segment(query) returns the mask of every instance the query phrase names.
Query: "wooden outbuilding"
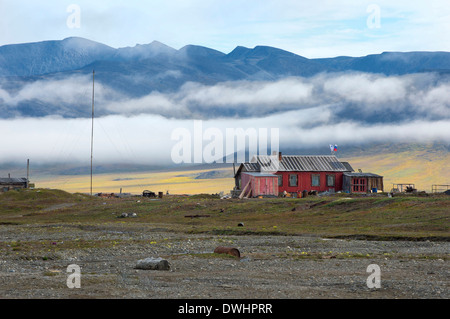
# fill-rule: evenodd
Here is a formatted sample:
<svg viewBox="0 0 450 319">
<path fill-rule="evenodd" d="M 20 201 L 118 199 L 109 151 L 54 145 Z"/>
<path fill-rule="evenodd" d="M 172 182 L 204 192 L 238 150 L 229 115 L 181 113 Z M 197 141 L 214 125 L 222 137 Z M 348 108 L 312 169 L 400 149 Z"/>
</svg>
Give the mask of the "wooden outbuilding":
<svg viewBox="0 0 450 319">
<path fill-rule="evenodd" d="M 349 193 L 372 193 L 383 192 L 383 176 L 371 173 L 367 173 L 359 172 L 360 173 L 353 172 L 344 173 L 343 180 L 343 191 Z"/>
<path fill-rule="evenodd" d="M 27 178 L 13 178 L 7 177 L 9 178 L 0 178 L 0 192 L 6 192 L 10 190 L 16 190 L 21 189 L 28 188 L 28 182 Z"/>
<path fill-rule="evenodd" d="M 257 173 L 249 172 L 243 172 L 242 175 L 242 182 L 245 186 L 242 190 L 241 197 L 260 197 L 258 196 L 267 197 L 274 197 L 278 196 L 278 176 L 271 174 Z"/>
</svg>

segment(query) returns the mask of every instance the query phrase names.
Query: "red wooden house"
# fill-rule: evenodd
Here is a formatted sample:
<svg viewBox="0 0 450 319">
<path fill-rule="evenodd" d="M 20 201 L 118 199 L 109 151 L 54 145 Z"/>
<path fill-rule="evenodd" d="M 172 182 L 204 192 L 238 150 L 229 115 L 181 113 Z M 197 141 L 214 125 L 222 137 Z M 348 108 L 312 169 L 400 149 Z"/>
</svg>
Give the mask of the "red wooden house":
<svg viewBox="0 0 450 319">
<path fill-rule="evenodd" d="M 320 155 L 316 156 L 304 155 L 283 155 L 280 153 L 277 155 L 255 155 L 250 162 L 241 164 L 238 169 L 235 175 L 235 189 L 241 192 L 241 196 L 249 197 L 266 196 L 277 196 L 284 193 L 288 193 L 294 197 L 300 197 L 300 193 L 313 191 L 322 192 L 326 191 L 335 192 L 343 190 L 344 173 L 354 172 L 352 168 L 347 162 L 340 162 L 335 155 Z M 270 185 L 270 180 L 277 179 L 277 187 L 268 188 L 264 188 L 265 193 L 263 194 L 261 189 L 252 184 L 254 179 L 247 177 L 251 173 L 256 175 L 260 174 L 259 184 Z M 248 189 L 252 190 L 251 194 Z"/>
</svg>

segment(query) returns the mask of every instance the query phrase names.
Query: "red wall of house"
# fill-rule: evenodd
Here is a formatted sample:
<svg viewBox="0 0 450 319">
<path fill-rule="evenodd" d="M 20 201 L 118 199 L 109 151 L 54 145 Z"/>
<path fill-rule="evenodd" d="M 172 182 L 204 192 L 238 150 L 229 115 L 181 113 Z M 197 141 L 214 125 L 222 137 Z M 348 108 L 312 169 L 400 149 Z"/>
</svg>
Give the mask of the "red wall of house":
<svg viewBox="0 0 450 319">
<path fill-rule="evenodd" d="M 275 174 L 283 176 L 283 184 L 278 187 L 279 193 L 281 193 L 285 191 L 289 193 L 296 193 L 304 191 L 302 190 L 312 191 L 314 190 L 320 192 L 327 191 L 332 188 L 336 191 L 342 191 L 343 183 L 343 172 L 278 172 Z M 311 186 L 312 182 L 311 174 L 316 174 L 320 175 L 320 186 L 316 187 Z M 289 175 L 291 175 L 295 173 L 298 177 L 298 181 L 297 186 L 289 186 Z M 326 175 L 335 175 L 335 187 L 327 186 L 326 179 Z"/>
</svg>

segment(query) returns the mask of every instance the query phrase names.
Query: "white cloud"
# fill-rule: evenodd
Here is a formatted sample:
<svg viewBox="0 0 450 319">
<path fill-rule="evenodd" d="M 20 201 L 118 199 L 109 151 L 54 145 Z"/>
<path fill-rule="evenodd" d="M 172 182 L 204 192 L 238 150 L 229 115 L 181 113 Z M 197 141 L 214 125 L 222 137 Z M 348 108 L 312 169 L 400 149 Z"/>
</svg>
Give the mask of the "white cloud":
<svg viewBox="0 0 450 319">
<path fill-rule="evenodd" d="M 334 94 L 341 99 L 352 102 L 376 104 L 383 103 L 394 103 L 405 98 L 407 94 L 407 87 L 411 81 L 408 77 L 389 77 L 365 73 L 359 73 L 357 74 L 343 75 L 335 77 L 325 81 L 324 86 L 324 92 Z"/>
<path fill-rule="evenodd" d="M 411 103 L 417 107 L 421 111 L 426 114 L 428 113 L 435 114 L 444 118 L 448 116 L 450 109 L 450 84 L 446 83 L 445 84 L 441 84 L 426 91 L 419 91 L 411 95 L 410 99 Z"/>
<path fill-rule="evenodd" d="M 185 84 L 179 91 L 171 93 L 154 92 L 139 98 L 127 98 L 106 87 L 99 86 L 100 109 L 114 111 L 116 115 L 95 118 L 95 150 L 94 155 L 96 163 L 127 163 L 154 164 L 171 163 L 171 149 L 175 143 L 171 138 L 173 130 L 182 126 L 192 132 L 193 120 L 203 118 L 204 128 L 217 128 L 225 135 L 226 128 L 279 128 L 281 147 L 315 147 L 333 142 L 343 144 L 378 142 L 416 142 L 439 141 L 450 142 L 450 86 L 448 82 L 437 81 L 437 76 L 432 74 L 420 74 L 400 76 L 389 76 L 359 73 L 338 74 L 321 74 L 311 78 L 290 78 L 272 82 L 228 82 L 210 86 L 196 83 Z M 25 158 L 32 158 L 34 162 L 51 163 L 88 162 L 90 157 L 90 118 L 69 119 L 58 117 L 14 118 L 0 120 L 0 136 L 8 136 L 0 140 L 0 149 L 9 151 L 0 153 L 0 163 L 11 161 L 21 161 Z M 11 103 L 18 103 L 27 99 L 39 99 L 44 103 L 76 103 L 83 91 L 89 101 L 91 85 L 89 77 L 78 76 L 68 79 L 39 81 L 25 85 L 22 89 L 13 94 L 0 87 L 0 98 Z M 391 113 L 395 115 L 388 121 L 384 121 L 383 115 Z"/>
<path fill-rule="evenodd" d="M 432 121 L 416 121 L 405 123 L 365 125 L 349 121 L 332 124 L 317 122 L 317 126 L 310 128 L 307 123 L 313 112 L 309 110 L 298 110 L 256 119 L 228 119 L 203 121 L 203 134 L 207 128 L 216 128 L 226 137 L 226 128 L 267 128 L 270 133 L 270 128 L 279 128 L 281 147 L 327 147 L 331 139 L 338 144 L 346 144 L 380 142 L 424 142 L 436 140 L 450 143 L 450 120 Z M 158 164 L 173 164 L 171 160 L 171 151 L 177 141 L 171 140 L 172 131 L 178 128 L 186 128 L 194 139 L 193 120 L 177 120 L 164 118 L 160 116 L 142 115 L 133 117 L 112 116 L 96 119 L 94 127 L 94 160 L 97 165 L 113 163 Z M 68 119 L 49 117 L 47 118 L 36 118 L 5 120 L 0 120 L 0 136 L 10 136 L 0 141 L 0 147 L 9 151 L 0 153 L 0 163 L 12 161 L 22 161 L 27 158 L 32 159 L 35 164 L 52 163 L 80 163 L 89 164 L 90 156 L 90 119 Z M 210 142 L 203 140 L 203 148 Z M 330 114 L 320 115 L 326 119 Z"/>
<path fill-rule="evenodd" d="M 309 108 L 327 110 L 334 113 L 334 120 L 343 121 L 351 111 L 359 116 L 358 120 L 363 123 L 384 122 L 382 115 L 384 111 L 396 114 L 396 121 L 424 118 L 434 119 L 439 118 L 448 118 L 450 111 L 449 95 L 450 83 L 431 73 L 426 73 L 398 76 L 389 76 L 355 72 L 353 73 L 323 73 L 310 78 L 294 77 L 273 81 L 246 81 L 224 82 L 213 85 L 208 85 L 190 82 L 183 85 L 178 91 L 166 93 L 155 91 L 141 97 L 128 97 L 100 83 L 96 84 L 96 93 L 97 109 L 104 114 L 120 114 L 128 116 L 140 114 L 150 114 L 161 115 L 168 118 L 213 118 L 242 117 L 257 118 L 276 113 Z M 26 84 L 15 93 L 10 93 L 0 85 L 0 99 L 11 112 L 17 104 L 32 100 L 38 101 L 43 105 L 61 106 L 70 107 L 80 105 L 90 106 L 92 79 L 88 76 L 72 76 L 66 79 L 50 80 L 40 80 Z M 88 111 L 85 116 L 91 116 Z"/>
<path fill-rule="evenodd" d="M 289 78 L 273 82 L 259 82 L 241 81 L 220 83 L 214 86 L 210 86 L 193 83 L 189 83 L 180 90 L 180 100 L 183 104 L 192 105 L 215 105 L 227 108 L 228 107 L 240 106 L 244 105 L 248 106 L 261 107 L 306 102 L 311 96 L 313 86 L 301 78 Z"/>
<path fill-rule="evenodd" d="M 91 76 L 76 75 L 58 79 L 39 80 L 29 83 L 24 84 L 22 88 L 17 92 L 11 93 L 0 88 L 0 99 L 2 99 L 4 103 L 14 106 L 22 102 L 29 100 L 38 100 L 43 103 L 54 104 L 79 104 L 83 99 L 87 101 L 89 96 L 92 94 L 92 80 Z M 108 100 L 119 99 L 121 96 L 114 91 L 104 86 L 100 83 L 97 83 L 95 87 L 95 97 L 101 101 Z"/>
</svg>

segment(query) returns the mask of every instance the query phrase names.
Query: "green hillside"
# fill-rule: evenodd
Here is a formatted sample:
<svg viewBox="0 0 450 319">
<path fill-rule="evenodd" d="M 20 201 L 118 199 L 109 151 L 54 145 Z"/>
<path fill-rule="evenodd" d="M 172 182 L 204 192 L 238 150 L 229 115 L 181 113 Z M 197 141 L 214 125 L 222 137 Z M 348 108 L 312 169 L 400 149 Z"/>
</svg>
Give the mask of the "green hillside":
<svg viewBox="0 0 450 319">
<path fill-rule="evenodd" d="M 0 194 L 0 222 L 5 225 L 27 225 L 36 224 L 55 225 L 68 224 L 77 226 L 101 227 L 106 224 L 124 227 L 131 225 L 154 228 L 161 228 L 171 231 L 183 233 L 270 235 L 315 235 L 329 237 L 343 237 L 372 238 L 388 240 L 397 239 L 422 240 L 450 240 L 449 216 L 450 196 L 424 194 L 415 196 L 407 195 L 389 197 L 379 194 L 370 197 L 342 194 L 324 197 L 312 196 L 300 199 L 286 198 L 240 200 L 236 199 L 223 200 L 214 195 L 172 196 L 165 196 L 161 199 L 151 199 L 139 197 L 120 199 L 112 199 L 98 198 L 52 190 L 23 190 Z M 137 214 L 135 218 L 119 218 L 124 212 Z"/>
</svg>

